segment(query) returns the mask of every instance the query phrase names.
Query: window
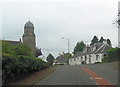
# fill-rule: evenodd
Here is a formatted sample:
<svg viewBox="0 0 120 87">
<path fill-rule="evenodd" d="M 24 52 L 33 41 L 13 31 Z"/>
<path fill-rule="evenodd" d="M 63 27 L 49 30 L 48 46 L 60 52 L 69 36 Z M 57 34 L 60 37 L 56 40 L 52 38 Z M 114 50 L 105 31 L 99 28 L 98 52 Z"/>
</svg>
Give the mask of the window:
<svg viewBox="0 0 120 87">
<path fill-rule="evenodd" d="M 83 57 L 81 57 L 81 62 L 83 59 Z"/>
<path fill-rule="evenodd" d="M 100 55 L 96 55 L 96 62 L 98 60 L 99 56 Z"/>
<path fill-rule="evenodd" d="M 97 50 L 96 49 L 96 47 L 93 47 L 93 51 Z"/>
</svg>

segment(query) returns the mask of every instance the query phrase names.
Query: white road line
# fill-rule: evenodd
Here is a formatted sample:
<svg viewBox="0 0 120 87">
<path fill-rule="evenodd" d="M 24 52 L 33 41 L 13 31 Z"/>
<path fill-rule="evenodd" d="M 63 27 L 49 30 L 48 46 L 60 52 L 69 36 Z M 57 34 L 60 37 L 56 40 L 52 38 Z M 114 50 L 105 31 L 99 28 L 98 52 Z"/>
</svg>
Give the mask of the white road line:
<svg viewBox="0 0 120 87">
<path fill-rule="evenodd" d="M 93 79 L 102 79 L 104 78 L 100 78 L 96 77 Z"/>
</svg>

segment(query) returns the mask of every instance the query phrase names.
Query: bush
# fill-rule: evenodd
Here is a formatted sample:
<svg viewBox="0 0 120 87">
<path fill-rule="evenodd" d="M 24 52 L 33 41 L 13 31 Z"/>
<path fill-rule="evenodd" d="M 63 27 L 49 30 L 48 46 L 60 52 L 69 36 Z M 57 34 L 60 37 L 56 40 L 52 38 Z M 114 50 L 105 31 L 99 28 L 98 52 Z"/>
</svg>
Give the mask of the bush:
<svg viewBox="0 0 120 87">
<path fill-rule="evenodd" d="M 44 69 L 49 67 L 49 63 L 47 63 L 42 60 L 41 59 L 32 57 L 31 54 L 30 50 L 26 45 L 22 44 L 17 45 L 13 46 L 9 46 L 6 42 L 3 42 L 2 47 L 3 52 L 2 55 L 2 81 L 3 85 L 7 85 L 8 83 L 9 82 L 17 80 L 22 78 L 29 73 L 30 73 Z"/>
<path fill-rule="evenodd" d="M 2 74 L 3 78 L 3 84 L 7 84 L 7 82 L 14 81 L 18 79 L 20 79 L 24 77 L 27 73 L 29 73 L 41 70 L 45 68 L 49 67 L 49 63 L 47 63 L 41 60 L 41 59 L 29 57 L 30 56 L 24 56 L 22 55 L 18 56 L 4 55 L 3 56 L 2 60 L 3 66 L 2 65 L 3 76 Z"/>
<path fill-rule="evenodd" d="M 112 48 L 107 51 L 108 55 L 109 56 L 105 56 L 103 60 L 103 62 L 108 63 L 106 62 L 111 62 L 120 61 L 120 48 Z"/>
<path fill-rule="evenodd" d="M 100 64 L 102 62 L 96 62 L 93 64 Z"/>
</svg>

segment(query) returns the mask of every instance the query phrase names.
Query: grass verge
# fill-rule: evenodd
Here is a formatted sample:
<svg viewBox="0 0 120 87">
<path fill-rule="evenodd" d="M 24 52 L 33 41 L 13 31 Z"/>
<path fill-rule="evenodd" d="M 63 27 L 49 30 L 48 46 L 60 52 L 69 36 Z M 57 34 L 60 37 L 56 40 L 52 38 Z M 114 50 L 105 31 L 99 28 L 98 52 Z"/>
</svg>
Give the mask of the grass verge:
<svg viewBox="0 0 120 87">
<path fill-rule="evenodd" d="M 55 70 L 55 68 L 51 67 L 37 72 L 36 72 L 32 74 L 31 74 L 23 79 L 10 83 L 8 84 L 11 85 L 30 85 L 31 86 L 35 84 L 39 81 L 46 77 L 47 76 Z"/>
</svg>

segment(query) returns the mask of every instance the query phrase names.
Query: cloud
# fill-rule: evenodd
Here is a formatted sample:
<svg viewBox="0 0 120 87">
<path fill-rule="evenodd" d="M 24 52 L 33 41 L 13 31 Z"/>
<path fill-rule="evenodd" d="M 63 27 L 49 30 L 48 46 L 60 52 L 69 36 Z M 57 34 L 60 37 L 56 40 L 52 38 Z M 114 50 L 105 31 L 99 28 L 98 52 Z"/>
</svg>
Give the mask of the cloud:
<svg viewBox="0 0 120 87">
<path fill-rule="evenodd" d="M 6 39 L 17 40 L 23 35 L 24 31 L 24 24 L 29 20 L 31 20 L 35 26 L 35 31 L 36 37 L 37 47 L 42 48 L 48 49 L 51 52 L 57 57 L 58 53 L 63 51 L 67 52 L 67 42 L 66 40 L 62 40 L 61 37 L 65 37 L 70 39 L 70 50 L 72 53 L 74 46 L 75 46 L 77 41 L 86 41 L 90 42 L 94 35 L 98 36 L 99 38 L 102 36 L 106 38 L 110 38 L 115 46 L 117 46 L 118 42 L 117 33 L 117 27 L 114 26 L 116 25 L 112 25 L 112 21 L 117 18 L 117 10 L 118 12 L 117 5 L 118 1 L 116 0 L 28 0 L 18 0 L 5 0 L 1 3 L 2 9 L 2 29 L 3 35 Z M 49 52 L 45 50 L 44 50 L 44 51 L 46 57 Z"/>
</svg>

